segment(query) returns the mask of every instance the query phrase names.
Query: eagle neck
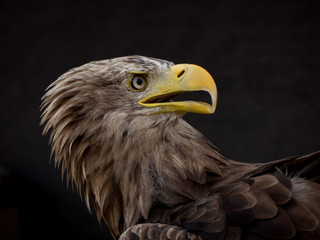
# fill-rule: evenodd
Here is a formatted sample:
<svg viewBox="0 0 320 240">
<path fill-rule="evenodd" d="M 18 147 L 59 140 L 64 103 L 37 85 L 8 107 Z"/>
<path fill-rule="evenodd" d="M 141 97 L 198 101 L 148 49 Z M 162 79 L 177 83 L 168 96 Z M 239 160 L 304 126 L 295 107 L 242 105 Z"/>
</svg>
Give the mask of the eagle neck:
<svg viewBox="0 0 320 240">
<path fill-rule="evenodd" d="M 175 115 L 163 116 L 136 117 L 131 119 L 125 124 L 118 121 L 118 126 L 123 125 L 117 129 L 117 138 L 113 137 L 113 147 L 108 157 L 113 159 L 113 173 L 115 184 L 119 186 L 119 190 L 121 194 L 124 220 L 124 228 L 130 227 L 142 219 L 147 219 L 150 211 L 151 207 L 158 203 L 164 204 L 170 206 L 194 199 L 207 194 L 209 189 L 206 183 L 206 171 L 210 171 L 217 174 L 221 173 L 219 166 L 221 162 L 222 157 L 213 145 L 196 130 L 187 123 L 179 116 Z M 190 188 L 194 188 L 196 184 L 198 191 L 189 191 Z"/>
</svg>

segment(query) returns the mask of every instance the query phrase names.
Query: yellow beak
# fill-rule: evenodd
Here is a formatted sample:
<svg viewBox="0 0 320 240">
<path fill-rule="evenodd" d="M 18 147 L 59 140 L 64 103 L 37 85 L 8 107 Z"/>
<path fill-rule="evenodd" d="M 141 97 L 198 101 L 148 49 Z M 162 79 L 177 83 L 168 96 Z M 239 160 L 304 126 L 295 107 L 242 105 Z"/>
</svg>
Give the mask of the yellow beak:
<svg viewBox="0 0 320 240">
<path fill-rule="evenodd" d="M 204 114 L 210 114 L 214 112 L 216 108 L 217 96 L 217 91 L 215 83 L 212 77 L 206 70 L 199 66 L 190 64 L 179 64 L 171 67 L 171 71 L 166 79 L 157 82 L 148 86 L 149 90 L 147 96 L 138 102 L 141 106 L 148 107 L 158 107 L 159 111 L 156 113 L 177 112 L 190 112 Z M 164 100 L 182 93 L 192 91 L 205 91 L 209 93 L 211 97 L 211 105 L 207 103 L 198 101 L 162 101 Z"/>
</svg>

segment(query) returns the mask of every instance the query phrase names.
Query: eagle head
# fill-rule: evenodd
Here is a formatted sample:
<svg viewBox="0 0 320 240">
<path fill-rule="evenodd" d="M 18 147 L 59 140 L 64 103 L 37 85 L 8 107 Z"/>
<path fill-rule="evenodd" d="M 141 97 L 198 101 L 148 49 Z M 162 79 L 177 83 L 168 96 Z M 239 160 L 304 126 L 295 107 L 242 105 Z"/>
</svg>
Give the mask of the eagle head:
<svg viewBox="0 0 320 240">
<path fill-rule="evenodd" d="M 167 172 L 160 174 L 163 154 L 175 151 L 157 142 L 169 142 L 172 137 L 180 138 L 195 131 L 182 124 L 174 128 L 180 128 L 176 137 L 166 126 L 170 125 L 175 126 L 184 112 L 191 112 L 205 114 L 213 113 L 216 107 L 217 93 L 214 81 L 208 72 L 199 66 L 190 64 L 181 64 L 175 65 L 168 61 L 140 56 L 129 56 L 112 59 L 91 62 L 82 66 L 72 69 L 64 74 L 49 86 L 46 93 L 43 97 L 41 124 L 45 125 L 43 132 L 45 134 L 51 129 L 50 141 L 56 164 L 62 166 L 62 171 L 66 172 L 68 183 L 71 178 L 78 188 L 83 191 L 88 207 L 90 196 L 99 218 L 104 217 L 113 235 L 118 235 L 127 227 L 135 223 L 141 217 L 147 218 L 150 207 L 155 200 L 153 196 L 160 183 L 154 183 L 153 179 L 161 180 L 160 176 L 166 176 Z M 174 96 L 191 91 L 207 91 L 211 97 L 211 104 L 197 101 L 173 101 Z M 176 164 L 182 164 L 177 159 Z M 156 162 L 151 166 L 150 161 Z M 172 152 L 172 157 L 176 158 Z"/>
</svg>

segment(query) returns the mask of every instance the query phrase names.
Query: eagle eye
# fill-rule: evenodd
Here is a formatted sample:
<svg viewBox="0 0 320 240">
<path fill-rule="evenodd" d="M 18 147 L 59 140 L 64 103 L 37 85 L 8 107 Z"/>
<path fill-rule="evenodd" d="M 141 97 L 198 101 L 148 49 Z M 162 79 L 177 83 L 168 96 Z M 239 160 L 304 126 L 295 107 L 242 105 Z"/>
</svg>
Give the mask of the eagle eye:
<svg viewBox="0 0 320 240">
<path fill-rule="evenodd" d="M 131 75 L 128 80 L 128 84 L 130 88 L 136 91 L 141 91 L 145 90 L 148 84 L 148 82 L 145 76 L 141 74 L 133 74 L 135 75 Z"/>
</svg>

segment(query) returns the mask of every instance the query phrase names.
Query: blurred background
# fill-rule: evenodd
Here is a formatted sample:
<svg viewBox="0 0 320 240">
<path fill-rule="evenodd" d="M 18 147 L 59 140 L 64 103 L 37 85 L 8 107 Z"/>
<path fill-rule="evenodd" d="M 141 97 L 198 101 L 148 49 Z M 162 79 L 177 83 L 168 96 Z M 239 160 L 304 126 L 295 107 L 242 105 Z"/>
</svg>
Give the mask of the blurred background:
<svg viewBox="0 0 320 240">
<path fill-rule="evenodd" d="M 1 44 L 0 145 L 0 239 L 110 239 L 106 226 L 98 222 L 94 213 L 90 214 L 77 192 L 61 181 L 61 173 L 49 162 L 50 150 L 47 136 L 41 135 L 39 106 L 46 87 L 67 70 L 93 60 L 136 54 L 166 59 L 178 63 L 195 63 L 207 69 L 215 78 L 219 94 L 217 112 L 213 115 L 186 115 L 185 119 L 202 132 L 228 157 L 236 160 L 250 162 L 264 162 L 294 155 L 306 154 L 320 149 L 320 21 L 319 8 L 311 1 L 214 0 L 189 2 L 185 1 L 84 1 L 60 3 L 56 1 L 11 1 L 5 0 L 0 2 Z"/>
</svg>

